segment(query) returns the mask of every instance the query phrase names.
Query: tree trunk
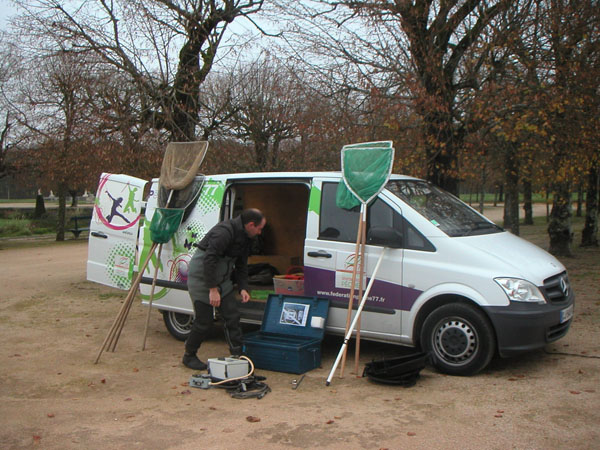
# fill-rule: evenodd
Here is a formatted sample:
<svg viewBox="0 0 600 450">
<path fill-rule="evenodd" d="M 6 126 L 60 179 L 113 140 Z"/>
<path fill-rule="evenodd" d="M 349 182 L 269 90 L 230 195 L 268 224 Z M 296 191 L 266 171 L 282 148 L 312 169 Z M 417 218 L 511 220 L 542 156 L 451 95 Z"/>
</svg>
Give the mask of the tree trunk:
<svg viewBox="0 0 600 450">
<path fill-rule="evenodd" d="M 582 217 L 583 194 L 583 183 L 579 182 L 581 183 L 578 184 L 577 197 L 576 217 Z"/>
<path fill-rule="evenodd" d="M 520 233 L 519 222 L 518 181 L 517 177 L 511 177 L 511 182 L 507 181 L 507 187 L 505 195 L 504 212 L 504 228 L 509 230 L 512 233 L 518 236 Z"/>
<path fill-rule="evenodd" d="M 273 144 L 271 154 L 271 170 L 278 170 L 280 169 L 279 164 L 279 157 L 280 139 L 276 138 L 273 140 Z"/>
<path fill-rule="evenodd" d="M 568 182 L 555 183 L 553 191 L 553 204 L 548 227 L 548 231 L 550 239 L 550 243 L 549 252 L 558 256 L 572 256 L 572 251 L 571 246 L 573 238 L 573 234 L 571 228 L 571 196 L 570 187 Z"/>
<path fill-rule="evenodd" d="M 597 162 L 591 166 L 588 175 L 588 180 L 586 196 L 586 214 L 585 223 L 582 234 L 581 246 L 599 246 L 598 235 L 598 202 L 600 177 L 599 173 L 600 168 Z"/>
<path fill-rule="evenodd" d="M 78 205 L 78 195 L 77 197 L 78 191 L 76 190 L 69 190 L 69 194 L 71 195 L 72 199 L 71 203 L 71 207 L 76 208 Z"/>
<path fill-rule="evenodd" d="M 484 212 L 485 191 L 485 188 L 483 184 L 482 185 L 479 195 L 479 212 L 483 214 Z"/>
<path fill-rule="evenodd" d="M 485 192 L 486 180 L 487 176 L 485 168 L 485 164 L 482 168 L 481 173 L 479 189 L 479 212 L 483 214 L 484 210 Z"/>
<path fill-rule="evenodd" d="M 58 207 L 57 226 L 57 230 L 56 241 L 64 241 L 65 239 L 66 208 L 66 196 L 67 190 L 64 185 L 60 184 L 58 188 Z"/>
<path fill-rule="evenodd" d="M 457 174 L 458 159 L 456 149 L 461 146 L 456 141 L 458 137 L 453 128 L 452 116 L 449 114 L 432 115 L 435 117 L 430 118 L 431 115 L 424 114 L 425 120 L 429 122 L 426 128 L 426 140 L 427 144 L 426 149 L 428 163 L 427 168 L 427 180 L 447 191 L 459 197 L 459 188 Z"/>
<path fill-rule="evenodd" d="M 545 189 L 545 193 L 546 215 L 546 223 L 549 223 L 550 214 L 549 203 L 550 205 L 549 199 L 550 193 L 550 189 L 548 185 L 546 185 Z"/>
<path fill-rule="evenodd" d="M 267 165 L 269 161 L 268 156 L 268 137 L 266 140 L 261 138 L 255 138 L 254 142 L 255 154 L 257 170 L 262 171 L 267 171 Z"/>
<path fill-rule="evenodd" d="M 46 212 L 45 206 L 44 199 L 42 194 L 38 192 L 36 196 L 36 204 L 34 214 L 34 218 L 36 219 L 40 219 Z"/>
<path fill-rule="evenodd" d="M 523 185 L 524 203 L 523 207 L 524 211 L 524 225 L 533 225 L 532 197 L 532 186 L 530 177 L 523 180 Z"/>
<path fill-rule="evenodd" d="M 504 209 L 504 228 L 510 230 L 514 235 L 519 235 L 519 194 L 518 185 L 519 177 L 516 150 L 511 145 L 507 150 L 505 165 L 505 183 L 506 187 Z"/>
</svg>

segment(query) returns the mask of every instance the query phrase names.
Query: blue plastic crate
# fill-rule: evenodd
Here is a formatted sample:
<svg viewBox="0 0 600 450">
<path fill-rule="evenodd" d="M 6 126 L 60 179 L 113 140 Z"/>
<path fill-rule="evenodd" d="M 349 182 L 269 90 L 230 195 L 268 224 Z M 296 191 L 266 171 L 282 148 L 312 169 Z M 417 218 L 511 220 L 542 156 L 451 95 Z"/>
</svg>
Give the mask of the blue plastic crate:
<svg viewBox="0 0 600 450">
<path fill-rule="evenodd" d="M 255 367 L 267 370 L 301 374 L 320 366 L 321 358 L 321 343 L 324 335 L 329 306 L 329 300 L 316 297 L 295 296 L 280 294 L 271 294 L 268 298 L 260 331 L 247 334 L 243 338 L 244 352 L 253 362 Z"/>
</svg>

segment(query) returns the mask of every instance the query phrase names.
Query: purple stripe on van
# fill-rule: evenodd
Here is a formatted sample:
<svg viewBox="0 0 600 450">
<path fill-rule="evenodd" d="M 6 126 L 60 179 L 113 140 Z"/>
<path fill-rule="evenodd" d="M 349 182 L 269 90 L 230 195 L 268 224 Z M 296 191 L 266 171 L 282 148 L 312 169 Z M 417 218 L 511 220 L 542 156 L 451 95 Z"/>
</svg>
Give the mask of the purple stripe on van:
<svg viewBox="0 0 600 450">
<path fill-rule="evenodd" d="M 410 310 L 417 298 L 422 292 L 421 291 L 385 281 L 375 280 L 367 301 L 366 305 L 392 309 Z M 304 271 L 305 280 L 304 285 L 304 295 L 311 296 L 325 297 L 335 301 L 347 302 L 349 295 L 349 289 L 335 288 L 335 271 L 305 266 Z M 354 294 L 356 300 L 360 301 L 357 290 Z"/>
</svg>

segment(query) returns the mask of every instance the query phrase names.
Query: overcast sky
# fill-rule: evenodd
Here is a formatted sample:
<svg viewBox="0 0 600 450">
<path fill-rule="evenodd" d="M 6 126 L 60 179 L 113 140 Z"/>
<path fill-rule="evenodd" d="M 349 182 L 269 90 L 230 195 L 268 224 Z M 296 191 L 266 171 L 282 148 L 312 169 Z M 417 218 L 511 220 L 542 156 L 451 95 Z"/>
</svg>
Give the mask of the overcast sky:
<svg viewBox="0 0 600 450">
<path fill-rule="evenodd" d="M 16 9 L 9 0 L 0 0 L 0 29 L 5 29 L 7 22 L 7 18 L 15 14 L 16 14 Z"/>
</svg>

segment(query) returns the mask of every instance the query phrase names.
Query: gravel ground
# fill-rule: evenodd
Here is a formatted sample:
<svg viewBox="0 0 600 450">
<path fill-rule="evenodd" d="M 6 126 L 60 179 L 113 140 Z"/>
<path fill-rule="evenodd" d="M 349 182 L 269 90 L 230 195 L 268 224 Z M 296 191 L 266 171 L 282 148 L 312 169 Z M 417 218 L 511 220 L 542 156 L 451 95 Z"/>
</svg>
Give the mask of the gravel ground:
<svg viewBox="0 0 600 450">
<path fill-rule="evenodd" d="M 63 242 L 33 241 L 28 243 L 0 242 L 0 341 L 0 448 L 110 448 L 179 449 L 306 448 L 385 449 L 421 448 L 508 449 L 599 448 L 600 437 L 600 250 L 577 248 L 576 257 L 565 261 L 577 296 L 576 315 L 569 335 L 543 350 L 510 359 L 495 359 L 483 373 L 473 377 L 449 377 L 426 368 L 415 386 L 408 388 L 376 384 L 350 373 L 351 357 L 343 380 L 335 377 L 329 387 L 324 384 L 342 340 L 326 336 L 321 368 L 309 372 L 297 390 L 290 388 L 295 375 L 258 370 L 273 391 L 262 399 L 233 399 L 222 389 L 201 390 L 187 386 L 191 371 L 180 364 L 183 345 L 169 336 L 157 311 L 152 313 L 146 351 L 140 351 L 147 310 L 136 300 L 115 352 L 104 353 L 98 365 L 93 362 L 126 293 L 85 281 L 86 239 Z M 361 371 L 365 362 L 402 352 L 396 347 L 364 342 L 361 346 Z M 202 358 L 226 354 L 227 348 L 220 328 L 216 328 L 213 338 L 202 347 Z"/>
</svg>

